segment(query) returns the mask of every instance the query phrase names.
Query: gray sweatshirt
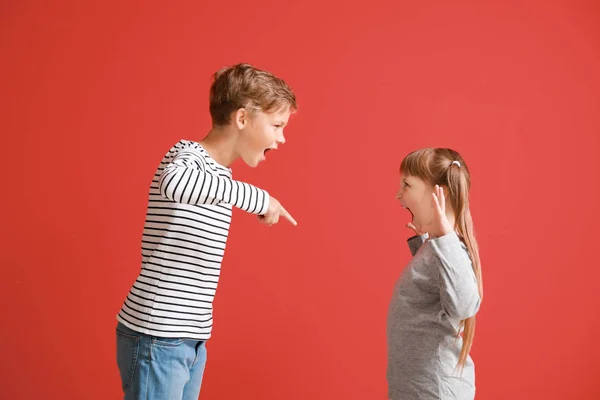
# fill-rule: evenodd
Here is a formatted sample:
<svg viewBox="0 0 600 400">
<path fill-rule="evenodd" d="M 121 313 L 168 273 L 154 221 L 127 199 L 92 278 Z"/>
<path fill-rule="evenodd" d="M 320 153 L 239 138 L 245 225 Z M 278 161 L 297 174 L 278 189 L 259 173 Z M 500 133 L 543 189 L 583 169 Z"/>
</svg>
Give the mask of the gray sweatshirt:
<svg viewBox="0 0 600 400">
<path fill-rule="evenodd" d="M 456 336 L 460 321 L 474 315 L 479 310 L 480 300 L 476 279 L 466 246 L 462 243 L 455 232 L 435 239 L 427 239 L 427 235 L 412 237 L 407 241 L 413 257 L 395 285 L 388 312 L 387 327 L 388 357 L 388 397 L 392 400 L 456 399 L 463 400 L 473 399 L 475 395 L 475 374 L 473 361 L 469 356 L 463 371 L 457 365 L 463 340 Z"/>
</svg>

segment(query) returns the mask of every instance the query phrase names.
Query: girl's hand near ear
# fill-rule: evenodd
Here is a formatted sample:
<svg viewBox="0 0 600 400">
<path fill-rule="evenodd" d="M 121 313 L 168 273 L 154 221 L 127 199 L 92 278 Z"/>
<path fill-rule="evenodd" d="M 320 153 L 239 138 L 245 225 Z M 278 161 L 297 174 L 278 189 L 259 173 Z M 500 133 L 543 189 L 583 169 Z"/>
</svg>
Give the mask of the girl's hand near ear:
<svg viewBox="0 0 600 400">
<path fill-rule="evenodd" d="M 433 219 L 428 230 L 429 236 L 431 238 L 441 237 L 454 231 L 454 229 L 450 223 L 446 215 L 446 208 L 444 190 L 438 185 L 436 185 L 432 198 L 434 213 Z"/>
</svg>

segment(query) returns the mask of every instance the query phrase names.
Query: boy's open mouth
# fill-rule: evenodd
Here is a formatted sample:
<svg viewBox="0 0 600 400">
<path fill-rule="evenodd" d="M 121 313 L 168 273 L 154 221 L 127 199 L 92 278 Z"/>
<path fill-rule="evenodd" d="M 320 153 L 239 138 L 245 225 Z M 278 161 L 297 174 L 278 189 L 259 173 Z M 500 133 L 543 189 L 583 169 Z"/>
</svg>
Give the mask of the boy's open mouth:
<svg viewBox="0 0 600 400">
<path fill-rule="evenodd" d="M 269 147 L 264 149 L 263 154 L 263 156 L 266 156 L 267 152 L 268 152 L 272 150 L 277 150 L 277 145 L 273 145 Z"/>
</svg>

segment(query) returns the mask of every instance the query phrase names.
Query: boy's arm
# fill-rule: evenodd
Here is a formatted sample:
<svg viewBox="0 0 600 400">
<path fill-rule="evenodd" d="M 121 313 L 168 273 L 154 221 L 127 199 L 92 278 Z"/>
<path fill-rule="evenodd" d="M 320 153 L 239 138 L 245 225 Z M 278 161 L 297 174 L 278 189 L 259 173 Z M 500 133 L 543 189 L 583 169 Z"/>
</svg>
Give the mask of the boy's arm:
<svg viewBox="0 0 600 400">
<path fill-rule="evenodd" d="M 159 181 L 159 191 L 165 197 L 175 202 L 194 205 L 216 204 L 223 202 L 237 207 L 247 212 L 260 215 L 265 214 L 269 207 L 269 194 L 264 190 L 243 182 L 237 181 L 207 173 L 204 159 L 194 151 L 182 150 L 174 158 L 161 174 Z"/>
</svg>

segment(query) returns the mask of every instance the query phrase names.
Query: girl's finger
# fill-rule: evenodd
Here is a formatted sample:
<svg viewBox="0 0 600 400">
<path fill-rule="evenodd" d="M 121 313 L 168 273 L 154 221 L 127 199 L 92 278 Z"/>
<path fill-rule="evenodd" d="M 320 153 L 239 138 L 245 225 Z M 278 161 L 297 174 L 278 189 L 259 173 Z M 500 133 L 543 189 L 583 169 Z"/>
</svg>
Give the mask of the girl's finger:
<svg viewBox="0 0 600 400">
<path fill-rule="evenodd" d="M 431 194 L 433 195 L 434 211 L 439 215 L 436 216 L 441 217 L 445 214 L 444 213 L 441 208 L 440 202 L 437 195 L 435 193 Z"/>
</svg>

